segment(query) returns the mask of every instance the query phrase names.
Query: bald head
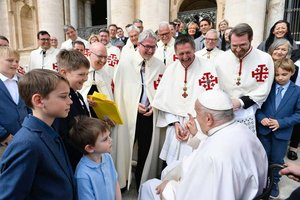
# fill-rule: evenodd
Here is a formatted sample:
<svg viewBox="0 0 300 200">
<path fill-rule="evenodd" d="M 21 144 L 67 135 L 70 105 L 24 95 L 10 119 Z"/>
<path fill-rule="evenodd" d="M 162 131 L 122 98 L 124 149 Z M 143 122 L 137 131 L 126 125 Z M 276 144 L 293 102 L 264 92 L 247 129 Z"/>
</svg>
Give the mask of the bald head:
<svg viewBox="0 0 300 200">
<path fill-rule="evenodd" d="M 102 68 L 106 63 L 107 57 L 107 50 L 105 46 L 101 43 L 99 42 L 95 42 L 91 44 L 90 49 L 90 59 L 91 65 L 94 69 L 98 70 Z"/>
</svg>

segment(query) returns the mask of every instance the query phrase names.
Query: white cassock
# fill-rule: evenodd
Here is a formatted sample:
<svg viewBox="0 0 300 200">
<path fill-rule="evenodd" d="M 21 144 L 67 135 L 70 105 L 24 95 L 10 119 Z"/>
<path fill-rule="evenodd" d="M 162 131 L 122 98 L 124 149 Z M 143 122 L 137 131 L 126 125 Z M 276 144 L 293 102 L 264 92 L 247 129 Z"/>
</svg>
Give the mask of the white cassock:
<svg viewBox="0 0 300 200">
<path fill-rule="evenodd" d="M 114 90 L 115 100 L 120 111 L 120 113 L 124 121 L 123 125 L 116 126 L 114 135 L 118 138 L 114 142 L 113 151 L 116 151 L 116 156 L 113 155 L 119 179 L 120 186 L 121 188 L 126 186 L 126 182 L 128 179 L 128 189 L 131 183 L 131 166 L 132 156 L 135 134 L 136 122 L 140 98 L 142 90 L 142 84 L 140 70 L 143 59 L 138 51 L 137 51 L 129 55 L 121 58 L 118 67 L 115 71 L 114 82 Z M 153 112 L 153 131 L 151 144 L 142 175 L 141 183 L 149 179 L 157 176 L 157 166 L 159 150 L 159 128 L 155 127 L 155 123 L 157 119 L 157 111 L 154 107 Z M 144 82 L 146 89 L 146 93 L 150 103 L 152 106 L 153 98 L 155 93 L 160 79 L 165 69 L 165 65 L 154 56 L 146 61 L 145 72 L 145 78 Z"/>
<path fill-rule="evenodd" d="M 124 56 L 129 54 L 129 55 L 133 54 L 136 50 L 133 44 L 130 40 L 131 39 L 128 39 L 126 45 L 123 46 L 121 53 L 121 58 L 124 54 Z"/>
<path fill-rule="evenodd" d="M 73 40 L 69 39 L 65 41 L 61 44 L 61 49 L 66 49 L 68 50 L 73 49 L 72 41 Z M 90 47 L 90 43 L 86 40 L 79 37 L 77 37 L 76 41 L 80 41 L 84 43 L 86 49 L 89 49 Z"/>
<path fill-rule="evenodd" d="M 256 136 L 244 125 L 237 122 L 231 121 L 209 130 L 207 139 L 201 142 L 200 146 L 181 162 L 174 169 L 167 173 L 163 180 L 170 180 L 167 184 L 163 192 L 163 196 L 165 200 L 222 200 L 250 200 L 262 193 L 263 189 L 266 185 L 268 165 L 267 157 L 264 148 Z M 155 189 L 161 181 L 156 179 L 147 182 L 141 186 L 139 200 L 160 199 L 156 193 Z"/>
<path fill-rule="evenodd" d="M 240 122 L 244 123 L 246 125 L 256 134 L 255 115 L 256 111 L 262 104 L 267 98 L 271 88 L 274 78 L 274 66 L 273 61 L 270 55 L 257 49 L 253 48 L 241 61 L 231 51 L 227 51 L 217 57 L 215 61 L 216 65 L 216 69 L 219 77 L 220 83 L 220 88 L 226 92 L 231 98 L 235 99 L 239 99 L 244 96 L 249 96 L 249 98 L 255 102 L 255 104 L 246 109 L 242 108 L 235 112 L 235 119 Z M 241 70 L 240 80 L 238 82 L 239 72 Z"/>
<path fill-rule="evenodd" d="M 175 39 L 172 37 L 168 44 L 166 45 L 161 41 L 160 40 L 157 44 L 157 48 L 156 51 L 154 55 L 156 57 L 160 60 L 167 66 L 168 66 L 172 63 L 176 61 L 178 58 L 175 53 L 174 45 L 175 43 Z"/>
<path fill-rule="evenodd" d="M 88 80 L 85 82 L 84 83 L 82 88 L 80 91 L 80 92 L 82 95 L 87 106 L 88 105 L 89 105 L 87 101 L 87 96 L 93 84 L 95 84 L 98 90 L 98 92 L 106 95 L 108 99 L 112 100 L 114 99 L 113 96 L 111 84 L 112 84 L 112 79 L 103 69 L 96 70 L 91 66 L 89 70 L 88 76 Z"/>
<path fill-rule="evenodd" d="M 110 43 L 109 42 L 106 46 L 107 50 L 107 59 L 106 66 L 108 67 L 104 67 L 104 69 L 108 75 L 112 78 L 113 78 L 114 74 L 114 70 L 117 65 L 118 65 L 120 57 L 120 49 L 118 47 L 110 45 L 112 44 Z"/>
<path fill-rule="evenodd" d="M 195 55 L 198 57 L 201 57 L 205 59 L 206 60 L 214 61 L 216 57 L 224 52 L 224 51 L 221 50 L 216 47 L 215 48 L 210 51 L 209 51 L 205 48 L 202 49 L 196 52 L 195 51 Z"/>
<path fill-rule="evenodd" d="M 51 47 L 45 52 L 44 53 L 41 47 L 40 47 L 37 49 L 32 51 L 30 55 L 28 69 L 25 71 L 30 71 L 34 69 L 47 69 L 55 71 L 58 71 L 58 69 L 56 57 L 59 52 L 59 49 L 58 49 Z"/>
<path fill-rule="evenodd" d="M 183 127 L 188 118 L 186 113 L 190 113 L 195 117 L 194 105 L 196 100 L 202 92 L 207 90 L 218 89 L 218 79 L 214 64 L 199 58 L 195 57 L 194 61 L 188 68 L 186 77 L 187 81 L 186 85 L 187 89 L 187 96 L 184 98 L 184 90 L 185 70 L 179 60 L 168 66 L 161 80 L 152 105 L 159 110 L 159 114 L 157 124 L 158 127 L 167 127 L 166 138 L 160 154 L 160 158 L 166 161 L 168 165 L 175 161 L 183 158 L 183 156 L 191 153 L 192 149 L 186 142 L 181 142 L 176 139 L 176 134 L 174 125 L 169 125 L 175 122 L 179 122 Z"/>
</svg>

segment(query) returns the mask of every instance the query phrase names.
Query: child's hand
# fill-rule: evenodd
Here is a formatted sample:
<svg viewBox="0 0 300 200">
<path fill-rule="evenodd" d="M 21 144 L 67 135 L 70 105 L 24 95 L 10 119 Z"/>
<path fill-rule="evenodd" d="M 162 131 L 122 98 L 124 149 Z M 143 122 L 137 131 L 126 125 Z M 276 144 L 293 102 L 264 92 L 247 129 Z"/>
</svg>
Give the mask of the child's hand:
<svg viewBox="0 0 300 200">
<path fill-rule="evenodd" d="M 265 118 L 261 120 L 261 124 L 264 126 L 269 126 L 269 119 L 267 118 Z"/>
<path fill-rule="evenodd" d="M 278 121 L 275 119 L 271 119 L 270 117 L 269 122 L 269 127 L 270 129 L 271 127 L 272 131 L 276 131 L 279 127 L 280 128 Z"/>
</svg>

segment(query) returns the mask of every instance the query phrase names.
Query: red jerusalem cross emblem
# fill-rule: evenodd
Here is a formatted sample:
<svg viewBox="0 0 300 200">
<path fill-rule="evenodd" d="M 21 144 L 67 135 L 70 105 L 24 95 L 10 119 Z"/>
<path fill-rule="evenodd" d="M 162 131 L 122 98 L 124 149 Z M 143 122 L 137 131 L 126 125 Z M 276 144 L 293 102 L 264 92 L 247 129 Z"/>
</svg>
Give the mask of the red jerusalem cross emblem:
<svg viewBox="0 0 300 200">
<path fill-rule="evenodd" d="M 158 79 L 153 82 L 154 84 L 154 89 L 157 90 L 157 88 L 163 75 L 164 74 L 159 74 L 158 77 Z"/>
<path fill-rule="evenodd" d="M 174 53 L 173 56 L 173 61 L 176 61 L 178 58 Z"/>
<path fill-rule="evenodd" d="M 205 73 L 204 73 L 202 78 L 200 79 L 199 80 L 199 85 L 205 88 L 205 90 L 212 90 L 214 86 L 218 83 L 218 78 L 214 76 L 209 72 Z"/>
<path fill-rule="evenodd" d="M 117 58 L 116 54 L 110 54 L 107 59 L 107 62 L 109 66 L 114 67 L 117 63 L 118 65 L 119 60 Z"/>
<path fill-rule="evenodd" d="M 258 65 L 258 67 L 253 71 L 252 72 L 252 79 L 253 77 L 255 78 L 257 82 L 264 82 L 268 77 L 268 73 L 269 75 L 268 69 L 265 64 L 260 64 L 262 65 Z"/>
</svg>

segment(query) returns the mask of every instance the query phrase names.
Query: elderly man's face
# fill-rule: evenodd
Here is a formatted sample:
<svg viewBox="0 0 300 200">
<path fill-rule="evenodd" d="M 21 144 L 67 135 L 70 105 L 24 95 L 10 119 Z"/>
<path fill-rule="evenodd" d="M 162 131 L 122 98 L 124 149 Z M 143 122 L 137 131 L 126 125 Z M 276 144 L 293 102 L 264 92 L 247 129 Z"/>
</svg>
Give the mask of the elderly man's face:
<svg viewBox="0 0 300 200">
<path fill-rule="evenodd" d="M 105 46 L 98 45 L 97 43 L 93 43 L 93 45 L 90 50 L 91 54 L 90 55 L 90 61 L 91 65 L 95 70 L 99 70 L 100 69 L 106 64 L 107 60 L 107 51 L 105 47 Z"/>
<path fill-rule="evenodd" d="M 132 30 L 134 31 L 132 31 L 129 33 L 128 34 L 130 40 L 133 45 L 137 45 L 138 43 L 139 32 Z"/>
<path fill-rule="evenodd" d="M 251 41 L 249 41 L 248 34 L 242 36 L 238 36 L 234 34 L 232 34 L 231 37 L 231 50 L 235 55 L 237 58 L 242 59 L 246 54 L 249 50 L 251 46 Z"/>
<path fill-rule="evenodd" d="M 139 43 L 139 52 L 141 55 L 143 59 L 149 60 L 154 54 L 156 50 L 156 40 L 153 38 L 148 38 L 143 41 L 144 42 Z"/>
<path fill-rule="evenodd" d="M 184 67 L 189 67 L 187 66 L 191 65 L 194 60 L 195 56 L 195 51 L 190 43 L 187 43 L 183 44 L 179 44 L 175 46 L 175 51 L 178 58 L 181 63 Z"/>
<path fill-rule="evenodd" d="M 170 41 L 172 37 L 171 32 L 169 26 L 164 26 L 166 27 L 162 27 L 158 29 L 158 33 L 159 37 L 163 44 L 168 44 L 169 40 Z"/>
<path fill-rule="evenodd" d="M 217 45 L 218 41 L 218 37 L 217 33 L 212 32 L 208 32 L 205 37 L 205 44 L 207 49 L 214 49 Z"/>
</svg>

